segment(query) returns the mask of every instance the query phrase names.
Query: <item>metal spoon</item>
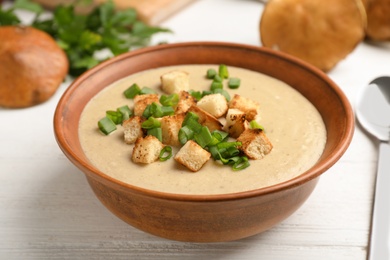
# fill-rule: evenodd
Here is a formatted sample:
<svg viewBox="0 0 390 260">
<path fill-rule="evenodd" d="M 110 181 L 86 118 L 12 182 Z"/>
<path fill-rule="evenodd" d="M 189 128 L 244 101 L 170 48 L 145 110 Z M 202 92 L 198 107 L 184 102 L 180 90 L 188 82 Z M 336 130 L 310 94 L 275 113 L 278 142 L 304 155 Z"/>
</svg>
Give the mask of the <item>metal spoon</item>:
<svg viewBox="0 0 390 260">
<path fill-rule="evenodd" d="M 390 259 L 390 142 L 390 77 L 379 77 L 371 82 L 368 86 L 364 87 L 358 96 L 356 110 L 357 118 L 361 124 L 368 132 L 381 141 L 379 147 L 379 155 L 376 181 L 376 185 L 372 223 L 369 254 L 369 260 L 386 259 Z"/>
</svg>

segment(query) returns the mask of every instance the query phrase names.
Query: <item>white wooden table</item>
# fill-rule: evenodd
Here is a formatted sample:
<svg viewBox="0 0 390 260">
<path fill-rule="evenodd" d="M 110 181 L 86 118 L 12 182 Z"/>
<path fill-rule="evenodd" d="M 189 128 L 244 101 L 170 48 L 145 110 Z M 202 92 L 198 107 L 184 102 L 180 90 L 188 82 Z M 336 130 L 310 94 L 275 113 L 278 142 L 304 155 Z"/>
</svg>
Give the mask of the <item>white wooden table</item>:
<svg viewBox="0 0 390 260">
<path fill-rule="evenodd" d="M 310 198 L 295 214 L 271 230 L 249 238 L 234 242 L 205 244 L 175 242 L 152 236 L 129 226 L 110 213 L 96 198 L 89 187 L 83 174 L 68 161 L 57 146 L 53 133 L 52 122 L 54 110 L 61 95 L 70 82 L 66 82 L 48 102 L 31 108 L 16 110 L 0 109 L 0 259 L 241 259 L 272 259 L 295 260 L 314 259 L 341 259 L 359 260 L 366 259 L 376 170 L 378 142 L 364 133 L 358 124 L 350 147 L 338 163 L 322 176 L 318 185 Z M 154 41 L 165 40 L 172 42 L 195 41 L 228 41 L 256 45 L 260 45 L 258 26 L 263 5 L 257 1 L 245 0 L 200 0 L 162 24 L 174 31 L 174 36 L 160 35 Z M 357 91 L 376 76 L 390 74 L 390 47 L 362 43 L 328 75 L 344 90 L 353 105 Z"/>
</svg>

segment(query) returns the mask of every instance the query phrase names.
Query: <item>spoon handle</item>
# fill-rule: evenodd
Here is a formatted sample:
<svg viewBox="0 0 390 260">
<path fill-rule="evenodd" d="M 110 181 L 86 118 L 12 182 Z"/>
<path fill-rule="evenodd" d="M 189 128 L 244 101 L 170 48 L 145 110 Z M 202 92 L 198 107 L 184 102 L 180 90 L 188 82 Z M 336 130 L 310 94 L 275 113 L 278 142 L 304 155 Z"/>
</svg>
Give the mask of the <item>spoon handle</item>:
<svg viewBox="0 0 390 260">
<path fill-rule="evenodd" d="M 374 205 L 372 221 L 372 226 L 369 256 L 369 260 L 382 259 L 390 259 L 390 145 L 387 143 L 381 142 L 379 148 L 378 171 L 377 169 L 376 185 Z"/>
</svg>

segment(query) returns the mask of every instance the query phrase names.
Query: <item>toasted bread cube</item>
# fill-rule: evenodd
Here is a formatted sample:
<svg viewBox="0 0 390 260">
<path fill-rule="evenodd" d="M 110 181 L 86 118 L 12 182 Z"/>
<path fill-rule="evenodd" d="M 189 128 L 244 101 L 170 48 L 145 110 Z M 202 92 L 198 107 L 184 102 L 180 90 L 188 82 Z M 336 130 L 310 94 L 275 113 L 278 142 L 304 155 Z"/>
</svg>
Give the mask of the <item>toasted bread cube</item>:
<svg viewBox="0 0 390 260">
<path fill-rule="evenodd" d="M 161 82 L 161 86 L 162 90 L 168 94 L 178 93 L 183 90 L 185 90 L 185 91 L 189 90 L 189 76 L 188 72 L 175 70 L 176 71 L 171 71 L 164 74 L 160 76 Z"/>
<path fill-rule="evenodd" d="M 190 170 L 194 172 L 195 172 L 202 168 L 203 165 L 210 159 L 211 155 L 209 152 L 204 149 L 194 141 L 190 140 L 179 150 L 179 152 L 175 155 L 174 159 L 178 162 L 186 167 Z"/>
<path fill-rule="evenodd" d="M 261 159 L 265 156 L 270 153 L 273 147 L 272 144 L 262 129 L 246 129 L 237 139 L 237 141 L 242 143 L 242 145 L 238 148 L 243 152 L 251 159 Z"/>
<path fill-rule="evenodd" d="M 186 91 L 180 91 L 179 96 L 179 100 L 177 105 L 175 109 L 175 114 L 178 114 L 187 112 L 189 108 L 193 105 L 196 105 L 196 99 L 190 94 Z"/>
<path fill-rule="evenodd" d="M 215 94 L 206 95 L 201 99 L 197 102 L 197 106 L 201 108 L 210 114 L 217 118 L 221 117 L 222 116 L 227 112 L 228 108 L 228 103 L 226 99 L 223 95 L 219 93 L 215 93 Z"/>
<path fill-rule="evenodd" d="M 229 108 L 233 108 L 238 109 L 242 111 L 246 114 L 247 119 L 249 122 L 255 119 L 258 113 L 259 107 L 259 106 L 258 102 L 252 100 L 241 96 L 237 94 L 235 94 L 228 104 Z"/>
<path fill-rule="evenodd" d="M 240 136 L 242 132 L 243 132 L 247 129 L 249 129 L 249 123 L 246 119 L 246 114 L 240 110 L 236 109 L 229 109 L 226 116 L 226 122 L 224 128 L 225 131 L 228 132 L 231 137 L 236 138 Z"/>
<path fill-rule="evenodd" d="M 124 139 L 125 143 L 129 144 L 133 144 L 139 137 L 143 137 L 144 131 L 143 133 L 142 124 L 143 120 L 142 117 L 138 116 L 133 116 L 123 122 L 122 127 L 123 125 L 124 135 Z"/>
<path fill-rule="evenodd" d="M 196 114 L 199 118 L 198 122 L 203 125 L 207 127 L 208 127 L 209 131 L 211 132 L 215 130 L 222 130 L 222 126 L 223 126 L 219 120 L 213 116 L 196 105 L 192 105 L 188 110 L 188 112 L 192 112 Z"/>
<path fill-rule="evenodd" d="M 142 116 L 143 113 L 147 106 L 153 103 L 154 102 L 159 103 L 159 96 L 156 94 L 144 94 L 142 95 L 136 95 L 134 98 L 134 115 L 138 116 Z"/>
<path fill-rule="evenodd" d="M 161 118 L 162 138 L 162 143 L 166 145 L 179 146 L 181 145 L 178 138 L 178 134 L 185 116 L 184 114 L 177 114 L 175 115 L 169 116 L 165 116 Z"/>
<path fill-rule="evenodd" d="M 146 138 L 141 137 L 136 140 L 135 145 L 133 149 L 132 157 L 131 157 L 133 162 L 147 164 L 155 162 L 159 157 L 161 151 L 164 147 L 164 146 L 155 136 L 149 135 L 145 137 Z"/>
</svg>

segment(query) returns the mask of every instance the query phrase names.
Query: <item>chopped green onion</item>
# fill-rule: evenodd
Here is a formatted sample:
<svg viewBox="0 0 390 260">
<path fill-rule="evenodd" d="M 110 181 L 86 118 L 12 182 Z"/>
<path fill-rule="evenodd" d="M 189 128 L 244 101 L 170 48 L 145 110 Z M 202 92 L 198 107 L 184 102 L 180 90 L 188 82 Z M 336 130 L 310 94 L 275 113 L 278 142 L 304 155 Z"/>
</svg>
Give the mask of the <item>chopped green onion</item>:
<svg viewBox="0 0 390 260">
<path fill-rule="evenodd" d="M 202 126 L 200 132 L 194 135 L 194 137 L 195 141 L 203 148 L 207 146 L 213 139 L 213 138 L 207 126 Z"/>
<path fill-rule="evenodd" d="M 222 83 L 217 81 L 213 81 L 211 84 L 210 89 L 211 92 L 213 92 L 217 89 L 223 89 L 223 85 Z"/>
<path fill-rule="evenodd" d="M 225 79 L 229 78 L 229 74 L 227 66 L 224 64 L 220 64 L 219 67 L 219 73 L 218 73 L 221 78 Z"/>
<path fill-rule="evenodd" d="M 260 125 L 257 121 L 253 120 L 250 122 L 250 128 L 253 129 L 259 129 L 264 130 L 264 127 Z"/>
<path fill-rule="evenodd" d="M 240 84 L 240 82 L 241 82 L 239 78 L 232 78 L 234 77 L 230 78 L 229 77 L 228 86 L 231 89 L 235 89 L 239 88 Z"/>
<path fill-rule="evenodd" d="M 154 103 L 148 105 L 145 109 L 142 116 L 146 118 L 148 118 L 152 116 L 158 118 L 169 115 L 173 115 L 174 113 L 174 108 L 170 106 L 162 106 L 159 104 L 155 102 L 152 102 Z"/>
<path fill-rule="evenodd" d="M 116 126 L 114 122 L 109 118 L 108 117 L 104 117 L 98 121 L 98 127 L 100 131 L 106 135 L 107 135 L 116 130 Z"/>
<path fill-rule="evenodd" d="M 217 74 L 216 70 L 214 69 L 208 69 L 207 72 L 207 78 L 210 79 L 214 79 L 214 78 Z"/>
<path fill-rule="evenodd" d="M 222 142 L 217 144 L 217 148 L 220 149 L 226 148 L 226 149 L 230 147 L 237 147 L 242 145 L 242 143 L 240 142 Z"/>
<path fill-rule="evenodd" d="M 121 112 L 111 110 L 107 110 L 109 111 L 106 111 L 106 117 L 107 117 L 112 120 L 115 124 L 121 124 L 123 120 L 123 117 Z"/>
<path fill-rule="evenodd" d="M 216 89 L 215 88 L 214 93 L 219 93 L 223 95 L 228 102 L 231 100 L 231 96 L 230 95 L 226 90 L 222 89 Z"/>
<path fill-rule="evenodd" d="M 248 158 L 245 156 L 240 156 L 241 160 L 236 161 L 233 165 L 232 168 L 235 171 L 242 170 L 250 166 L 250 164 Z"/>
<path fill-rule="evenodd" d="M 190 90 L 189 92 L 192 97 L 194 97 L 198 102 L 202 97 L 202 92 L 198 91 Z"/>
<path fill-rule="evenodd" d="M 192 112 L 188 112 L 185 117 L 182 123 L 182 126 L 185 126 L 187 123 L 187 121 L 192 120 L 198 121 L 199 120 L 199 116 L 196 114 Z"/>
<path fill-rule="evenodd" d="M 207 95 L 213 94 L 213 91 L 209 90 L 204 90 L 206 91 L 202 91 L 202 97 L 203 97 Z"/>
<path fill-rule="evenodd" d="M 124 93 L 125 97 L 129 99 L 133 99 L 136 95 L 139 95 L 141 90 L 139 86 L 135 83 L 133 84 L 129 87 L 129 88 L 124 91 Z"/>
<path fill-rule="evenodd" d="M 213 80 L 214 82 L 218 82 L 222 83 L 223 82 L 223 78 L 219 75 L 216 75 Z"/>
<path fill-rule="evenodd" d="M 165 146 L 160 152 L 159 156 L 159 160 L 161 161 L 165 161 L 171 158 L 172 156 L 172 147 L 168 146 Z"/>
<path fill-rule="evenodd" d="M 157 128 L 152 128 L 147 130 L 147 135 L 151 135 L 156 137 L 161 143 L 162 141 L 162 131 L 161 127 L 155 127 Z"/>
<path fill-rule="evenodd" d="M 194 131 L 187 126 L 184 126 L 180 128 L 178 135 L 179 142 L 183 145 L 189 140 L 192 140 L 194 136 Z"/>
<path fill-rule="evenodd" d="M 140 91 L 139 93 L 140 95 L 145 94 L 156 94 L 156 91 L 151 88 L 147 87 L 143 87 Z"/>
<path fill-rule="evenodd" d="M 132 117 L 132 112 L 128 106 L 127 105 L 123 105 L 125 106 L 122 106 L 118 108 L 117 107 L 117 111 L 121 113 L 122 115 L 122 122 L 130 118 L 131 115 Z"/>
<path fill-rule="evenodd" d="M 146 121 L 142 122 L 141 127 L 145 129 L 151 129 L 159 127 L 161 127 L 161 122 L 155 118 L 153 117 L 149 117 Z"/>
<path fill-rule="evenodd" d="M 170 95 L 161 95 L 160 100 L 159 98 L 160 103 L 164 106 L 170 106 L 172 107 L 177 105 L 179 100 L 179 95 L 176 93 L 174 93 Z"/>
<path fill-rule="evenodd" d="M 220 160 L 220 155 L 217 147 L 215 145 L 213 146 L 208 146 L 208 149 L 211 154 L 211 156 L 212 156 L 214 160 Z"/>
</svg>

